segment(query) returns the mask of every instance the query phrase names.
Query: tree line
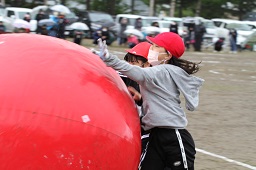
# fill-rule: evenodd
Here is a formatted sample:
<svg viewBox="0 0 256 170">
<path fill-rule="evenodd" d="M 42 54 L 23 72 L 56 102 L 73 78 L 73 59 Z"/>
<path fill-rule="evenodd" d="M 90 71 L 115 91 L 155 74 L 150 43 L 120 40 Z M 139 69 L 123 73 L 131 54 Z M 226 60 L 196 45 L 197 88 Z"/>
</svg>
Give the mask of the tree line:
<svg viewBox="0 0 256 170">
<path fill-rule="evenodd" d="M 153 5 L 153 15 L 157 16 L 160 11 L 167 11 L 167 16 L 173 13 L 174 17 L 195 16 L 199 16 L 210 19 L 211 18 L 226 18 L 235 17 L 241 20 L 246 13 L 251 11 L 256 10 L 256 0 L 142 0 L 146 5 L 151 6 Z M 124 4 L 122 0 L 72 0 L 86 5 L 87 10 L 93 10 L 106 12 L 112 15 L 117 15 L 115 14 L 124 13 L 137 14 L 140 12 L 136 10 L 135 5 L 137 0 L 130 0 L 130 5 Z M 28 2 L 27 0 L 5 0 L 5 4 L 9 6 L 18 7 L 23 7 L 32 8 L 39 5 L 44 5 L 48 0 L 32 0 Z M 66 5 L 67 0 L 60 0 L 60 4 Z M 172 8 L 167 9 L 163 4 L 168 4 L 166 5 Z"/>
</svg>

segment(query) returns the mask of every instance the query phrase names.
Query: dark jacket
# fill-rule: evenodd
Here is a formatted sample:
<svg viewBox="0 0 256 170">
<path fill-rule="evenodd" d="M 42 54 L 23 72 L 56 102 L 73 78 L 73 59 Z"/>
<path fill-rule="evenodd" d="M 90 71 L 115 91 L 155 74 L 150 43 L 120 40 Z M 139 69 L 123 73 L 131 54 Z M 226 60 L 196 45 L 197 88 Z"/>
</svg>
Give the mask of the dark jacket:
<svg viewBox="0 0 256 170">
<path fill-rule="evenodd" d="M 5 26 L 4 25 L 0 25 L 0 34 L 5 33 Z"/>
<path fill-rule="evenodd" d="M 231 29 L 229 33 L 230 37 L 236 42 L 237 40 L 237 31 L 235 29 Z"/>
<path fill-rule="evenodd" d="M 178 25 L 176 24 L 170 24 L 170 32 L 172 32 L 178 34 Z"/>
</svg>

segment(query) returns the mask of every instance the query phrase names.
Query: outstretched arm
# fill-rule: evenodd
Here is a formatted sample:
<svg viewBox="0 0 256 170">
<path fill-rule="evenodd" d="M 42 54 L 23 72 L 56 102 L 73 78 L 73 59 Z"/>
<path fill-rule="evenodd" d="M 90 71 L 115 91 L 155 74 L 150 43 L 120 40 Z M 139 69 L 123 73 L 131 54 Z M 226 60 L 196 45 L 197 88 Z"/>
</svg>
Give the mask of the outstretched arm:
<svg viewBox="0 0 256 170">
<path fill-rule="evenodd" d="M 127 76 L 131 79 L 135 81 L 140 84 L 140 82 L 144 82 L 146 78 L 147 72 L 143 69 L 138 66 L 134 66 L 123 60 L 120 60 L 117 56 L 109 54 L 107 47 L 106 42 L 99 39 L 98 42 L 99 50 L 98 54 L 102 60 L 106 63 L 107 66 L 111 67 L 116 70 Z"/>
</svg>

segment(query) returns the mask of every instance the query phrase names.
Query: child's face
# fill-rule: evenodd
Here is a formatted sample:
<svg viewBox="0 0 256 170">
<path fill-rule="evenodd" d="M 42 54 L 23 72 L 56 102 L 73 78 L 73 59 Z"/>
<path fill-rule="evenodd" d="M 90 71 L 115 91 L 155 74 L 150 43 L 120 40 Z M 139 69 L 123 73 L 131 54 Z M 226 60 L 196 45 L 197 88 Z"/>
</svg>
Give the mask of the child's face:
<svg viewBox="0 0 256 170">
<path fill-rule="evenodd" d="M 166 52 L 165 48 L 159 46 L 155 44 L 152 44 L 150 48 L 150 49 L 154 51 L 159 52 L 158 59 L 158 61 L 161 61 L 165 59 L 169 59 L 167 58 L 170 57 L 168 53 Z"/>
</svg>

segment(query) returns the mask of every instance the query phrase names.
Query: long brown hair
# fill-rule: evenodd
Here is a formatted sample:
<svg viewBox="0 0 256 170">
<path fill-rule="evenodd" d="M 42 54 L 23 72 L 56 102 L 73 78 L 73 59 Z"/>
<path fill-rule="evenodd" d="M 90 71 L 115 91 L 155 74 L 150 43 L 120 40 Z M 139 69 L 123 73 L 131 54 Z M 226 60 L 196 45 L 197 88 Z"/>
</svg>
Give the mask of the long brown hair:
<svg viewBox="0 0 256 170">
<path fill-rule="evenodd" d="M 178 58 L 177 58 L 173 56 L 170 60 L 168 60 L 167 64 L 171 64 L 177 66 L 181 68 L 189 74 L 193 74 L 199 71 L 199 65 L 201 62 L 200 63 L 196 63 L 186 60 Z"/>
</svg>

